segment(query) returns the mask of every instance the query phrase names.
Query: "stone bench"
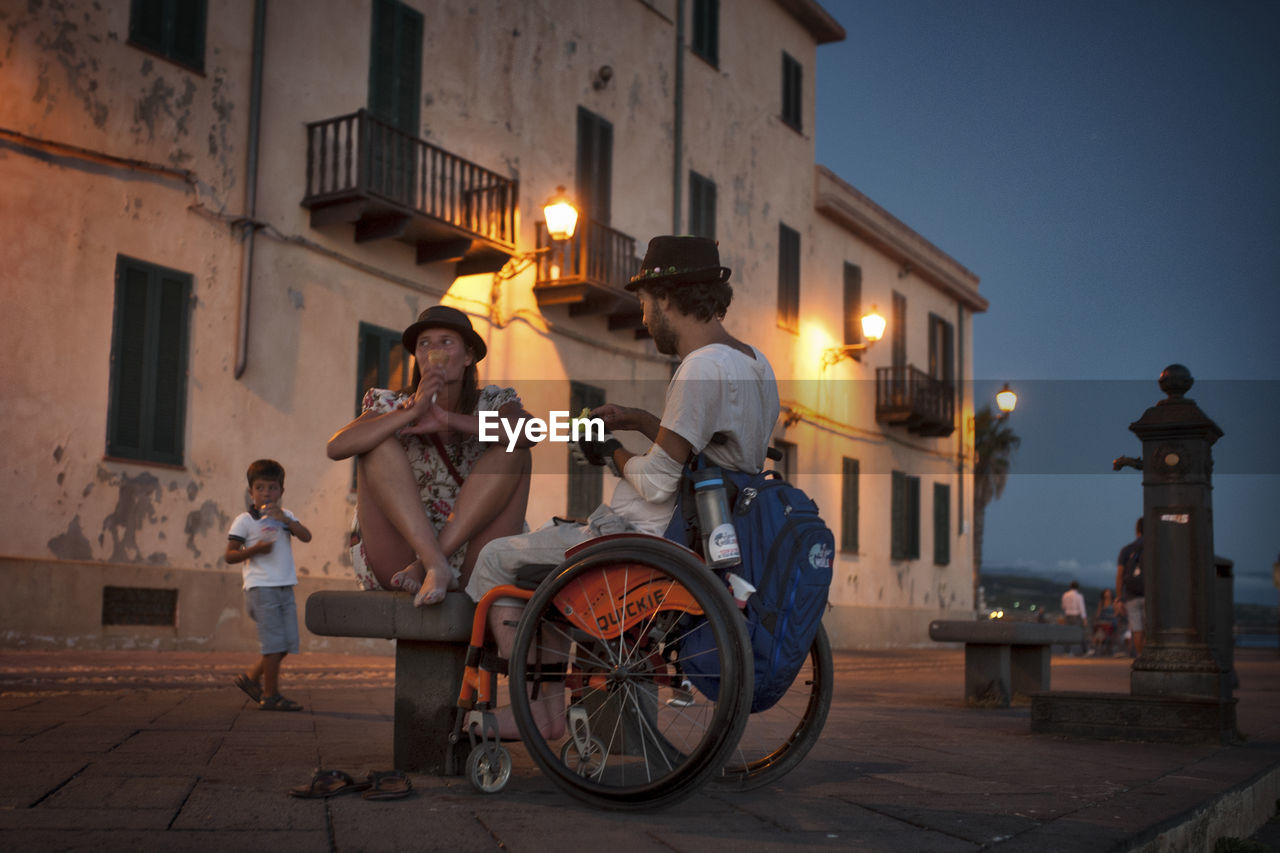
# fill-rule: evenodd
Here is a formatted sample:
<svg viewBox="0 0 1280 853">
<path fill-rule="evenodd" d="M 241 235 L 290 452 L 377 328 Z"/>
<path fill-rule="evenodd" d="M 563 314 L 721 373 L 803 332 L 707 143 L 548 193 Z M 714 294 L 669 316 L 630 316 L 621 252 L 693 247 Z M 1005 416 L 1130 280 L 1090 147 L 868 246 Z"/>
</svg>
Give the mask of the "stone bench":
<svg viewBox="0 0 1280 853">
<path fill-rule="evenodd" d="M 965 699 L 968 706 L 1009 707 L 1012 701 L 1029 702 L 1032 693 L 1050 690 L 1050 648 L 1056 644 L 1080 643 L 1082 626 L 991 620 L 934 620 L 929 627 L 930 638 L 935 641 L 965 643 Z"/>
<path fill-rule="evenodd" d="M 419 608 L 413 606 L 413 596 L 405 592 L 324 590 L 311 594 L 306 601 L 305 624 L 312 633 L 323 636 L 395 639 L 396 645 L 394 708 L 394 766 L 401 771 L 440 775 L 456 772 L 458 764 L 448 739 L 455 722 L 456 705 L 470 639 L 475 605 L 466 594 L 451 591 L 441 604 Z M 457 748 L 470 746 L 464 738 Z"/>
</svg>

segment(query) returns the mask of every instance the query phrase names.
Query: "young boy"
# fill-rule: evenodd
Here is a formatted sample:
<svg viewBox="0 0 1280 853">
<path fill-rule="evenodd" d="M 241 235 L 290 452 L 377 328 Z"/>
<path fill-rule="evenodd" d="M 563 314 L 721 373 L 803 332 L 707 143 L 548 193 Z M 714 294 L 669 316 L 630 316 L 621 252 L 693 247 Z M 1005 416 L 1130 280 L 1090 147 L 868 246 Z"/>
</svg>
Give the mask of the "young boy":
<svg viewBox="0 0 1280 853">
<path fill-rule="evenodd" d="M 308 543 L 313 535 L 292 513 L 282 508 L 280 502 L 284 489 L 284 468 L 275 460 L 261 459 L 250 464 L 247 472 L 252 508 L 236 517 L 231 526 L 225 558 L 228 564 L 243 563 L 242 571 L 248 614 L 256 622 L 262 656 L 253 669 L 236 677 L 235 684 L 264 710 L 299 711 L 303 706 L 280 695 L 278 682 L 281 664 L 287 652 L 298 653 L 299 645 L 294 587 L 297 581 L 291 546 L 291 536 Z"/>
</svg>

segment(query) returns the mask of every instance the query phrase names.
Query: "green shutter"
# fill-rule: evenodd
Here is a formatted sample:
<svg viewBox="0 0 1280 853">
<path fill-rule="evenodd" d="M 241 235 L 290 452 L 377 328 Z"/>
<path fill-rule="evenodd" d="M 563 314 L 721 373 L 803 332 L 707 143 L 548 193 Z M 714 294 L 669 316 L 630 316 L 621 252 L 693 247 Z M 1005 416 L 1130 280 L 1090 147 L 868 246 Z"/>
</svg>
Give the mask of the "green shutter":
<svg viewBox="0 0 1280 853">
<path fill-rule="evenodd" d="M 800 234 L 786 225 L 780 223 L 779 230 L 778 324 L 784 328 L 793 331 L 798 330 L 798 320 L 800 296 Z"/>
<path fill-rule="evenodd" d="M 842 459 L 841 545 L 841 552 L 855 554 L 859 551 L 858 531 L 859 517 L 859 460 L 847 458 Z"/>
<path fill-rule="evenodd" d="M 198 70 L 203 70 L 205 46 L 205 24 L 207 17 L 206 0 L 170 0 L 171 4 L 172 33 L 169 45 L 168 55 L 176 61 Z"/>
<path fill-rule="evenodd" d="M 113 326 L 111 381 L 109 390 L 107 455 L 173 464 L 183 463 L 187 361 L 189 342 L 191 276 L 120 256 L 117 261 L 115 320 Z"/>
<path fill-rule="evenodd" d="M 859 344 L 862 340 L 861 317 L 861 298 L 862 270 L 856 265 L 846 262 L 844 266 L 844 344 L 848 345 Z M 856 352 L 853 357 L 860 360 L 861 354 Z"/>
<path fill-rule="evenodd" d="M 208 0 L 130 0 L 129 42 L 198 71 L 203 71 Z"/>
<path fill-rule="evenodd" d="M 910 476 L 900 471 L 893 471 L 892 476 L 891 501 L 891 558 L 899 560 L 918 559 L 919 555 L 920 487 L 919 477 Z"/>
<path fill-rule="evenodd" d="M 891 520 L 890 553 L 891 559 L 904 559 L 906 554 L 905 539 L 905 522 L 906 495 L 905 474 L 898 471 L 893 471 L 891 477 Z"/>
<path fill-rule="evenodd" d="M 415 138 L 420 134 L 420 112 L 423 32 L 424 23 L 422 14 L 395 0 L 373 0 L 368 107 L 374 116 Z"/>
<path fill-rule="evenodd" d="M 950 561 L 950 486 L 935 482 L 933 491 L 934 507 L 934 523 L 933 527 L 934 537 L 934 564 L 939 565 L 948 565 Z"/>
<path fill-rule="evenodd" d="M 703 58 L 713 65 L 718 65 L 718 29 L 719 7 L 718 0 L 694 0 L 692 28 L 692 48 L 695 54 Z"/>
<path fill-rule="evenodd" d="M 907 555 L 909 559 L 918 559 L 920 555 L 920 477 L 908 476 L 906 480 L 908 488 L 907 525 Z"/>
<path fill-rule="evenodd" d="M 709 179 L 691 170 L 689 174 L 689 222 L 688 233 L 715 240 L 716 204 L 716 184 Z"/>
<path fill-rule="evenodd" d="M 579 106 L 577 124 L 577 157 L 576 186 L 577 197 L 584 202 L 586 215 L 593 221 L 608 225 L 611 221 L 611 208 L 613 127 L 610 122 L 586 109 Z"/>
</svg>

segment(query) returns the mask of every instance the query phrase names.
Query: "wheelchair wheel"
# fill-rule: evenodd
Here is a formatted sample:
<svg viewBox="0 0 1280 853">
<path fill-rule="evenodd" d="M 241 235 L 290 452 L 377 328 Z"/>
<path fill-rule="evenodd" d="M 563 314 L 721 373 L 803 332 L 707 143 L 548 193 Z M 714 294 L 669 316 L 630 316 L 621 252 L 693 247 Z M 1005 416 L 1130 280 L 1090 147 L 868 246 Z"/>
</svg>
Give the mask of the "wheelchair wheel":
<svg viewBox="0 0 1280 853">
<path fill-rule="evenodd" d="M 748 790 L 777 782 L 801 762 L 819 738 L 826 720 L 832 696 L 834 676 L 830 643 L 824 628 L 819 624 L 808 658 L 788 690 L 771 709 L 751 714 L 737 747 L 713 782 L 719 789 Z"/>
<path fill-rule="evenodd" d="M 623 811 L 665 807 L 690 795 L 723 766 L 747 722 L 753 680 L 744 624 L 722 581 L 685 550 L 664 540 L 636 535 L 589 545 L 576 553 L 543 582 L 526 607 L 517 630 L 509 670 L 511 707 L 527 750 L 545 775 L 568 793 L 595 806 Z M 679 667 L 680 641 L 695 624 L 709 626 L 716 644 L 699 658 L 699 671 L 718 688 L 716 701 L 683 688 Z M 542 735 L 535 712 L 549 732 Z"/>
</svg>

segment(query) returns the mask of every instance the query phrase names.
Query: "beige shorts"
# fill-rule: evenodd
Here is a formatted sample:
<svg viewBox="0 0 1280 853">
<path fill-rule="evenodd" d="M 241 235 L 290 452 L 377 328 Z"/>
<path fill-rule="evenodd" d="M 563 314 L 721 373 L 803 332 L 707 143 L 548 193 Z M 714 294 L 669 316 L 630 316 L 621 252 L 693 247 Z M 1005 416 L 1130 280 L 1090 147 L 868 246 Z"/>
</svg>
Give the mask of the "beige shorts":
<svg viewBox="0 0 1280 853">
<path fill-rule="evenodd" d="M 515 584 L 518 568 L 527 565 L 546 564 L 557 565 L 561 563 L 567 550 L 593 538 L 632 529 L 628 522 L 606 505 L 601 505 L 588 519 L 586 524 L 555 520 L 532 532 L 493 540 L 481 549 L 465 591 L 477 603 L 489 590 L 501 585 Z M 522 606 L 524 601 L 507 598 L 494 603 L 504 606 Z"/>
</svg>

